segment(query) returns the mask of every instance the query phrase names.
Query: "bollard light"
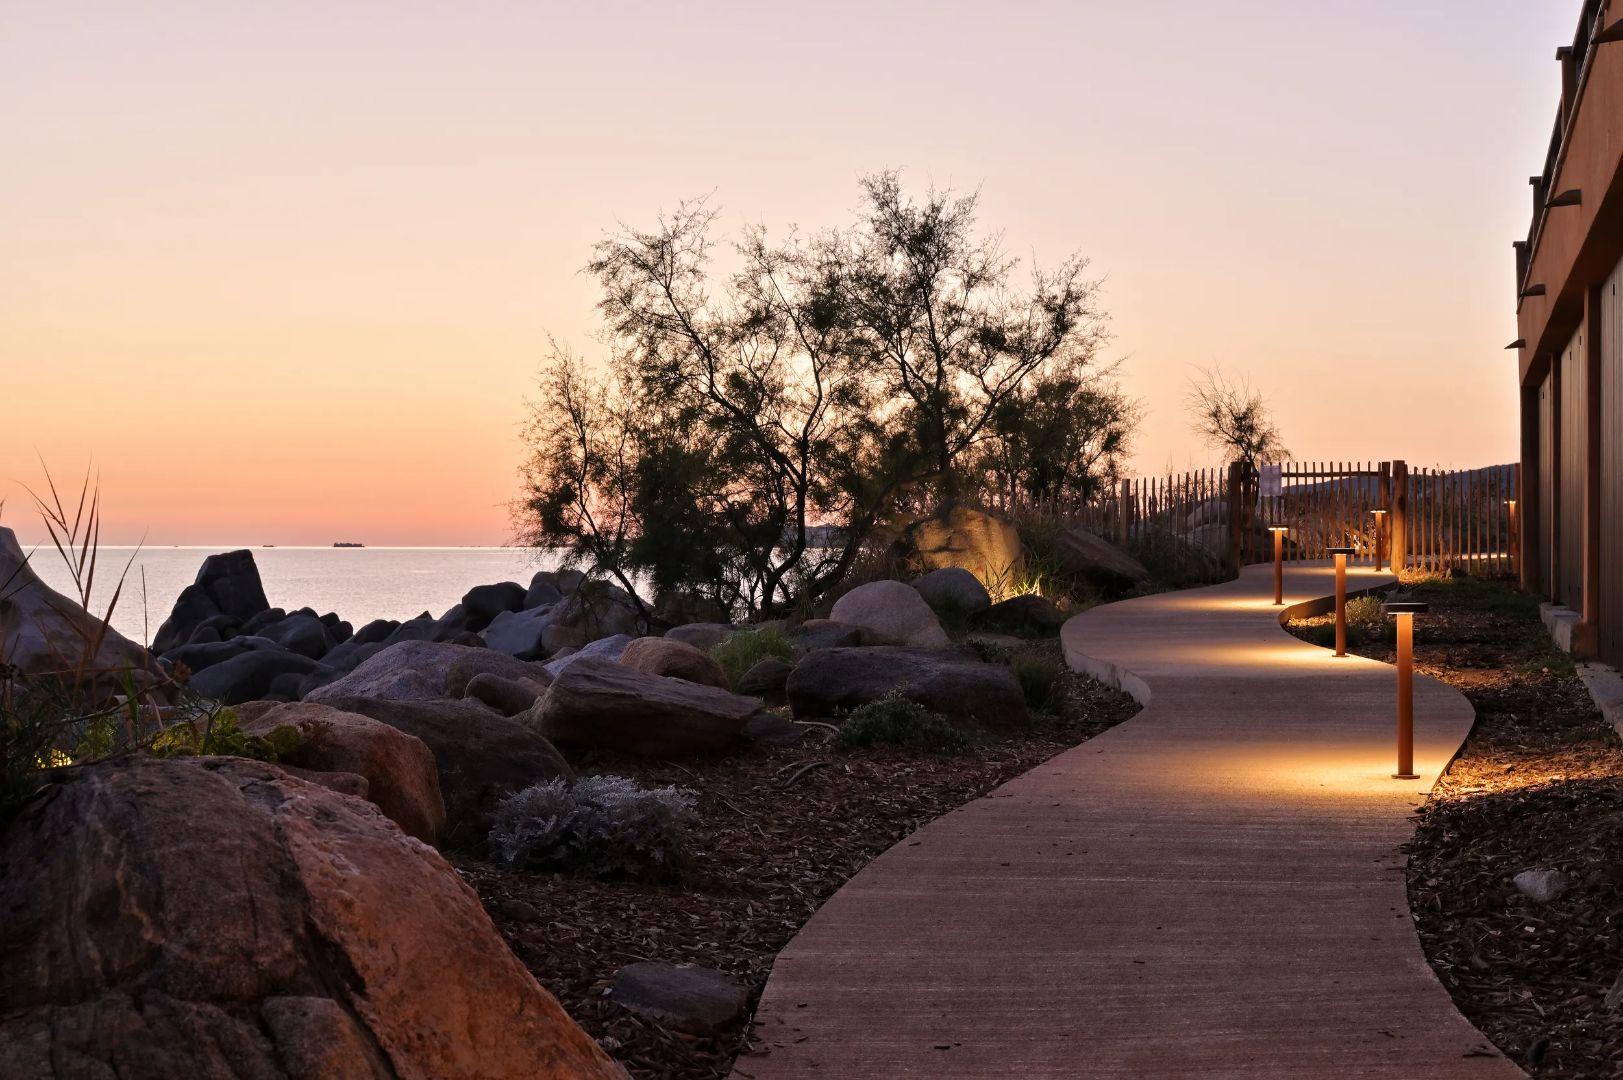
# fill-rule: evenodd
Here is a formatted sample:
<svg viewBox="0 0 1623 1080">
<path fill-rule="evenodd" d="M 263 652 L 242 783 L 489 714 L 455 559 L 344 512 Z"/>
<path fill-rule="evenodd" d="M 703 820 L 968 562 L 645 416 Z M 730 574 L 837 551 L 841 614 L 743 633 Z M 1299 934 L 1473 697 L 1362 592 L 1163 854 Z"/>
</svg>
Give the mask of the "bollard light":
<svg viewBox="0 0 1623 1080">
<path fill-rule="evenodd" d="M 1347 561 L 1349 556 L 1356 554 L 1356 547 L 1333 547 L 1328 549 L 1328 553 L 1334 557 L 1336 576 L 1335 621 L 1336 657 L 1343 657 L 1347 656 L 1346 583 Z"/>
<path fill-rule="evenodd" d="M 1280 607 L 1283 603 L 1283 582 L 1282 573 L 1283 551 L 1283 536 L 1288 530 L 1288 526 L 1280 525 L 1269 526 L 1269 531 L 1273 534 L 1274 544 L 1274 605 Z"/>
<path fill-rule="evenodd" d="M 1393 774 L 1396 779 L 1418 779 L 1413 762 L 1413 616 L 1427 611 L 1428 605 L 1423 602 L 1390 602 L 1383 605 L 1383 612 L 1396 618 L 1397 634 L 1397 772 Z"/>
<path fill-rule="evenodd" d="M 1508 513 L 1507 527 L 1508 531 L 1508 546 L 1510 551 L 1512 570 L 1515 574 L 1520 574 L 1520 540 L 1517 525 L 1517 500 L 1513 498 L 1505 500 Z"/>
<path fill-rule="evenodd" d="M 1374 553 L 1375 557 L 1375 569 L 1381 572 L 1385 567 L 1384 544 L 1383 546 L 1385 519 L 1388 511 L 1384 509 L 1373 509 L 1371 512 L 1375 519 L 1374 529 L 1375 533 Z"/>
</svg>

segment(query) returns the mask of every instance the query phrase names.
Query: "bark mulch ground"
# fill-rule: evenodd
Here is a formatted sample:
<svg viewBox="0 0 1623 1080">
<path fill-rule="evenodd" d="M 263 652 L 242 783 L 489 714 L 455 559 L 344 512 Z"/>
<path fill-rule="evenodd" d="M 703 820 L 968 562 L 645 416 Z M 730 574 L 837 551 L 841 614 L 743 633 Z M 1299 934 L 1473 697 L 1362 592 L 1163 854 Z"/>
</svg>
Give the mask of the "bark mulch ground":
<svg viewBox="0 0 1623 1080">
<path fill-rule="evenodd" d="M 1049 714 L 1018 730 L 993 732 L 975 751 L 951 756 L 883 748 L 840 751 L 820 731 L 795 747 L 755 745 L 722 757 L 678 763 L 602 756 L 579 764 L 581 772 L 627 774 L 648 785 L 677 785 L 698 794 L 698 824 L 693 833 L 693 871 L 681 887 L 592 880 L 566 875 L 516 871 L 467 857 L 455 861 L 518 956 L 587 1031 L 636 1077 L 709 1078 L 725 1076 L 749 1038 L 744 1021 L 713 1036 L 690 1036 L 631 1016 L 604 995 L 616 972 L 627 963 L 646 960 L 703 965 L 738 977 L 759 993 L 777 953 L 825 899 L 873 858 L 922 825 L 1125 719 L 1138 710 L 1130 697 L 1065 671 Z M 1056 640 L 1020 646 L 1019 655 L 1045 657 L 1064 670 Z"/>
<path fill-rule="evenodd" d="M 1623 743 L 1595 709 L 1567 656 L 1555 650 L 1539 621 L 1536 601 L 1501 583 L 1462 578 L 1406 583 L 1405 591 L 1432 606 L 1416 623 L 1416 669 L 1448 682 L 1469 697 L 1479 715 L 1469 739 L 1419 815 L 1408 871 L 1409 898 L 1426 956 L 1461 1011 L 1505 1053 L 1535 1077 L 1610 1077 L 1623 1075 L 1623 771 Z M 1552 902 L 1537 903 L 1515 888 L 1511 879 L 1525 870 L 1557 870 L 1571 878 L 1571 888 Z M 1353 652 L 1390 662 L 1395 658 L 1385 630 L 1354 645 Z M 1310 640 L 1323 635 L 1322 627 L 1292 627 Z"/>
</svg>

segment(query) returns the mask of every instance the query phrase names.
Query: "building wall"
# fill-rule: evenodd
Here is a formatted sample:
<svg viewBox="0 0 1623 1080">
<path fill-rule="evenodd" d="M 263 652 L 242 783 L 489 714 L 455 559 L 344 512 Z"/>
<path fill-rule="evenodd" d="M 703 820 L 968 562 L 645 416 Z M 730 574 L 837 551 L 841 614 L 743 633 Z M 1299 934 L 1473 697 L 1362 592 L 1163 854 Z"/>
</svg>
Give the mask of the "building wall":
<svg viewBox="0 0 1623 1080">
<path fill-rule="evenodd" d="M 1600 381 L 1600 448 L 1599 597 L 1598 654 L 1603 661 L 1623 668 L 1623 260 L 1619 260 L 1600 289 L 1601 376 Z"/>
<path fill-rule="evenodd" d="M 1572 44 L 1559 43 L 1562 93 L 1548 155 L 1533 183 L 1533 216 L 1527 239 L 1517 244 L 1518 374 L 1522 390 L 1523 459 L 1520 497 L 1524 586 L 1575 610 L 1583 620 L 1574 636 L 1575 649 L 1623 666 L 1623 373 L 1623 231 L 1623 0 L 1583 0 Z"/>
<path fill-rule="evenodd" d="M 1556 555 L 1555 600 L 1575 610 L 1581 610 L 1583 602 L 1584 508 L 1587 443 L 1584 332 L 1581 327 L 1573 335 L 1557 361 L 1560 393 L 1555 406 L 1559 414 L 1558 439 L 1555 467 L 1559 488 L 1555 501 L 1557 525 L 1552 545 Z"/>
</svg>

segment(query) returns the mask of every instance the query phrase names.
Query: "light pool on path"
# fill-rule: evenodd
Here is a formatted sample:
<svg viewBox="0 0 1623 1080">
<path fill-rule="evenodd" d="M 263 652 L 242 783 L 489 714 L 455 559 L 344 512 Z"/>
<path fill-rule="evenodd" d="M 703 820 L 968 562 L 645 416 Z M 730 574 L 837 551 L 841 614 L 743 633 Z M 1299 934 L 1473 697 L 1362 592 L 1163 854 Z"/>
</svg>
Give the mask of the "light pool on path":
<svg viewBox="0 0 1623 1080">
<path fill-rule="evenodd" d="M 1272 567 L 1256 566 L 1222 586 L 1139 598 L 1090 610 L 1067 623 L 1062 641 L 1069 664 L 1132 692 L 1146 706 L 1135 717 L 924 827 L 866 867 L 820 909 L 777 959 L 758 1011 L 760 1053 L 739 1059 L 739 1077 L 1193 1077 L 1494 1078 L 1522 1075 L 1460 1015 L 1424 960 L 1407 904 L 1401 847 L 1413 834 L 1412 815 L 1469 731 L 1474 714 L 1467 700 L 1439 681 L 1416 678 L 1416 781 L 1394 781 L 1394 671 L 1357 656 L 1342 658 L 1287 635 L 1272 604 Z M 1333 570 L 1308 564 L 1286 572 L 1288 605 L 1333 594 Z M 1353 570 L 1354 591 L 1391 582 L 1389 575 Z"/>
</svg>

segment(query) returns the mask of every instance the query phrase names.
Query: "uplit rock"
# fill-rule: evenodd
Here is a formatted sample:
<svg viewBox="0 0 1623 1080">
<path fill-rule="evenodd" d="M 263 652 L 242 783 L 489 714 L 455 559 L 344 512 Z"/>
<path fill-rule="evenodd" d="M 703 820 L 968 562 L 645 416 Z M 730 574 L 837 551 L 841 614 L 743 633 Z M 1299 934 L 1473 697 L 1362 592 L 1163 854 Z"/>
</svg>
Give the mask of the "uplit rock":
<svg viewBox="0 0 1623 1080">
<path fill-rule="evenodd" d="M 960 507 L 916 522 L 908 528 L 909 540 L 928 568 L 958 567 L 967 570 L 982 582 L 995 582 L 1017 576 L 1024 570 L 1023 552 L 1018 532 L 1013 525 L 985 513 Z"/>
</svg>

